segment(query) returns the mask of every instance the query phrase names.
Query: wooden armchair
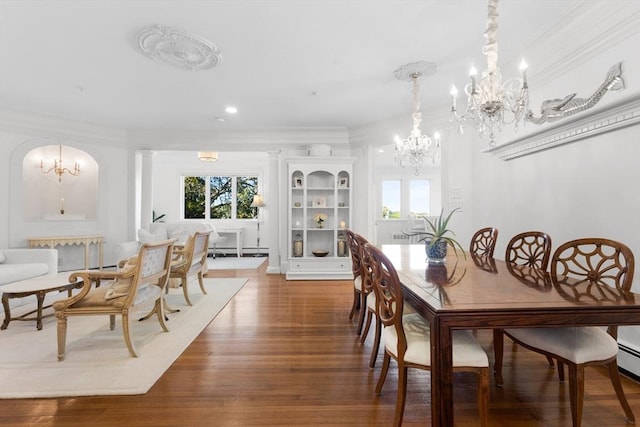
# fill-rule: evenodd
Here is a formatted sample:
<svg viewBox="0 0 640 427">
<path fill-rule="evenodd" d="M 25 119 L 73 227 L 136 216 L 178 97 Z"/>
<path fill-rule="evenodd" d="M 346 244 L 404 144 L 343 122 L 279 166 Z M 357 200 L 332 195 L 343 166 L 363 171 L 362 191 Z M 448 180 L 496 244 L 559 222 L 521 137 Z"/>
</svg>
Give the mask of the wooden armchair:
<svg viewBox="0 0 640 427">
<path fill-rule="evenodd" d="M 143 244 L 139 250 L 136 263 L 118 272 L 89 270 L 72 273 L 69 278 L 70 283 L 82 281 L 83 285 L 79 293 L 66 299 L 54 302 L 53 306 L 57 320 L 58 361 L 62 361 L 65 357 L 67 322 L 69 316 L 108 315 L 110 318 L 110 330 L 115 329 L 115 315 L 121 315 L 124 338 L 130 354 L 134 357 L 139 356 L 131 337 L 131 319 L 141 312 L 146 313 L 150 311 L 156 314 L 163 331 L 169 332 L 164 320 L 163 297 L 169 274 L 172 249 L 175 239 L 152 243 Z M 113 280 L 111 286 L 92 287 L 108 280 Z"/>
<path fill-rule="evenodd" d="M 203 277 L 207 270 L 207 264 L 208 246 L 210 231 L 196 232 L 188 238 L 184 246 L 174 250 L 174 255 L 170 272 L 170 278 L 178 278 L 182 287 L 185 299 L 188 305 L 193 305 L 189 298 L 188 289 L 188 277 L 197 275 L 202 294 L 206 294 L 203 281 Z"/>
</svg>

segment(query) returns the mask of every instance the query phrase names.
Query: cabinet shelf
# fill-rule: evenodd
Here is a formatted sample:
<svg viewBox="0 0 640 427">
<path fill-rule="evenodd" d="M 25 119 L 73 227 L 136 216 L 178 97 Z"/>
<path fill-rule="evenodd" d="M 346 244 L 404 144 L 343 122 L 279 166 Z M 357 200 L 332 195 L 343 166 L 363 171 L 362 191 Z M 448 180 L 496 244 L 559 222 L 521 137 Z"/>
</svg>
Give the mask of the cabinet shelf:
<svg viewBox="0 0 640 427">
<path fill-rule="evenodd" d="M 285 277 L 289 280 L 352 279 L 351 262 L 346 243 L 344 229 L 346 224 L 352 224 L 352 179 L 352 169 L 355 157 L 293 157 L 287 159 L 289 187 L 288 216 L 288 226 L 287 237 L 290 242 L 288 254 L 288 266 Z M 313 220 L 314 215 L 322 213 L 327 215 L 324 228 L 317 228 Z M 328 251 L 327 257 L 317 257 L 311 253 L 315 250 Z"/>
</svg>

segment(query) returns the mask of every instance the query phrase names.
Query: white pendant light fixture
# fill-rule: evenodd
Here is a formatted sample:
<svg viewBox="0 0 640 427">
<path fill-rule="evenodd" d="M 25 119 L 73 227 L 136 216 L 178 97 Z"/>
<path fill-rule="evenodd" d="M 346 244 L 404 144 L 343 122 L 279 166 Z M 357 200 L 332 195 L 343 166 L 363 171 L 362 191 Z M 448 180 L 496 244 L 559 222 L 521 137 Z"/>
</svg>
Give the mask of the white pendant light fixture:
<svg viewBox="0 0 640 427">
<path fill-rule="evenodd" d="M 202 161 L 209 162 L 216 162 L 218 159 L 218 154 L 217 152 L 209 151 L 200 151 L 202 152 L 198 152 L 198 159 Z"/>
</svg>

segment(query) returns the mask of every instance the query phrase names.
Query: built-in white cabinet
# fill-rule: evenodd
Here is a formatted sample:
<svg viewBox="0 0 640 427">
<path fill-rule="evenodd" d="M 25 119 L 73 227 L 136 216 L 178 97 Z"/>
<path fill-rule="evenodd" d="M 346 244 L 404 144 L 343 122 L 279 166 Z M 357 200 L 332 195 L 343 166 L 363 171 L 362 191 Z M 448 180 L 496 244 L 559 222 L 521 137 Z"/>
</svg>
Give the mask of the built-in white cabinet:
<svg viewBox="0 0 640 427">
<path fill-rule="evenodd" d="M 289 196 L 288 201 L 288 226 L 287 235 L 289 240 L 288 257 L 289 265 L 286 275 L 287 280 L 352 279 L 351 260 L 344 230 L 350 226 L 352 218 L 352 165 L 356 158 L 324 157 L 297 157 L 288 159 Z"/>
</svg>

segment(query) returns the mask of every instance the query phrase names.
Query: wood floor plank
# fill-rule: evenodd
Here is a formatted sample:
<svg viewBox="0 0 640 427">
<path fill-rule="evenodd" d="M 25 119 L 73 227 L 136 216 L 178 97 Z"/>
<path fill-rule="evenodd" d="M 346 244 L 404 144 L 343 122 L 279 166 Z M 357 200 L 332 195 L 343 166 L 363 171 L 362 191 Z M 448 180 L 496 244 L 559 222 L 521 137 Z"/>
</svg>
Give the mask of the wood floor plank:
<svg viewBox="0 0 640 427">
<path fill-rule="evenodd" d="M 217 270 L 209 273 L 219 277 L 249 277 L 249 282 L 176 361 L 146 395 L 130 396 L 0 400 L 0 426 L 138 426 L 142 427 L 209 426 L 387 426 L 391 424 L 395 405 L 397 375 L 393 364 L 381 396 L 373 394 L 382 361 L 381 352 L 375 369 L 368 368 L 372 336 L 362 345 L 355 334 L 356 320 L 348 321 L 352 295 L 351 283 L 347 281 L 286 281 L 281 275 L 265 275 L 265 264 L 258 270 Z M 497 388 L 491 379 L 490 426 L 527 427 L 537 426 L 554 427 L 572 425 L 567 384 L 559 383 L 554 369 L 548 367 L 544 358 L 522 348 L 513 348 L 507 340 L 505 344 L 504 388 Z M 583 427 L 626 426 L 624 417 L 605 370 L 590 367 L 586 373 Z M 428 372 L 410 370 L 404 426 L 430 425 L 430 378 Z M 455 375 L 454 403 L 457 426 L 479 426 L 475 394 L 475 376 L 460 373 Z M 640 417 L 640 384 L 623 377 L 623 386 L 636 416 Z M 478 331 L 477 337 L 493 360 L 491 331 Z"/>
</svg>

